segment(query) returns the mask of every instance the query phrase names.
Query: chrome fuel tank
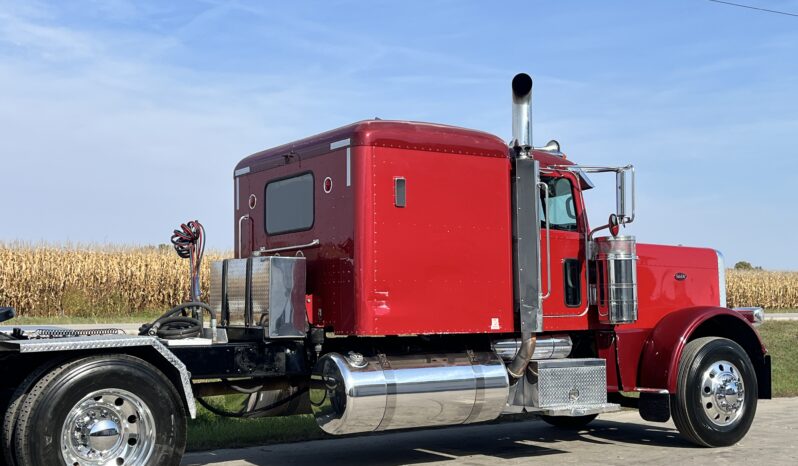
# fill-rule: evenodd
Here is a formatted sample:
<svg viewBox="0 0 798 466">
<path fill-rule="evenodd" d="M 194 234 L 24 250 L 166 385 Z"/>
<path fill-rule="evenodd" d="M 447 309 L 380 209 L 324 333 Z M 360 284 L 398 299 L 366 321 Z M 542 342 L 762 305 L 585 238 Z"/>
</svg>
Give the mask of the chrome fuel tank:
<svg viewBox="0 0 798 466">
<path fill-rule="evenodd" d="M 325 354 L 318 362 L 313 373 L 310 394 L 311 405 L 319 427 L 331 434 L 345 434 L 417 427 L 465 424 L 497 419 L 505 407 L 509 391 L 509 379 L 503 362 L 496 354 L 489 352 L 476 353 L 365 357 L 351 352 L 346 356 L 336 353 Z"/>
</svg>

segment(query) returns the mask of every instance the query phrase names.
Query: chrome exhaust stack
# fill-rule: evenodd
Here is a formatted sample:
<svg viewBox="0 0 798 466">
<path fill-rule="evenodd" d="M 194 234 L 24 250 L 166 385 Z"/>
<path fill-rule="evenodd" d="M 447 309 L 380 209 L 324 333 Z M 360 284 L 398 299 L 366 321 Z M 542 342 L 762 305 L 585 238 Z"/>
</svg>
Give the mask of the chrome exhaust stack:
<svg viewBox="0 0 798 466">
<path fill-rule="evenodd" d="M 520 156 L 527 156 L 529 151 L 532 147 L 532 133 L 531 108 L 532 88 L 533 82 L 531 77 L 525 73 L 519 73 L 512 79 L 512 139 L 510 146 L 516 150 Z"/>
<path fill-rule="evenodd" d="M 540 231 L 538 207 L 540 192 L 538 188 L 539 176 L 539 163 L 528 156 L 532 146 L 531 109 L 532 79 L 528 74 L 520 73 L 513 78 L 511 85 L 512 95 L 512 139 L 510 144 L 513 160 L 512 193 L 514 302 L 521 326 L 521 342 L 514 357 L 507 362 L 508 374 L 517 379 L 523 376 L 535 352 L 536 342 L 535 333 L 542 331 L 542 311 L 540 289 Z"/>
</svg>

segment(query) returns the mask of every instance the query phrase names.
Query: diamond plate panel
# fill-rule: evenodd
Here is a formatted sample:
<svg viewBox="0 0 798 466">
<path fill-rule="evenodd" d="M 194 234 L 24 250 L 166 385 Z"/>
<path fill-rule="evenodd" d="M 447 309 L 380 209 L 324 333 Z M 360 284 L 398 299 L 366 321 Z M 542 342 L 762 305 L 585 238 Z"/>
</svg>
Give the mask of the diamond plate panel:
<svg viewBox="0 0 798 466">
<path fill-rule="evenodd" d="M 251 284 L 252 316 L 254 323 L 261 326 L 267 327 L 269 320 L 270 291 L 271 275 L 271 261 L 275 258 L 271 257 L 252 257 Z"/>
<path fill-rule="evenodd" d="M 210 278 L 209 301 L 209 305 L 220 319 L 222 315 L 223 289 L 223 278 L 224 261 L 213 261 L 210 266 Z"/>
<path fill-rule="evenodd" d="M 247 305 L 247 259 L 227 259 L 226 291 L 228 308 L 227 324 L 231 326 L 244 326 L 249 323 L 246 315 Z"/>
<path fill-rule="evenodd" d="M 605 360 L 601 359 L 564 359 L 560 360 L 549 360 L 531 361 L 530 370 L 537 374 L 537 383 L 532 385 L 531 393 L 535 406 L 542 409 L 571 406 L 600 405 L 607 403 L 606 374 Z"/>
<path fill-rule="evenodd" d="M 145 346 L 151 346 L 179 371 L 181 380 L 182 390 L 192 419 L 196 418 L 196 406 L 191 384 L 191 375 L 182 361 L 165 346 L 154 337 L 144 336 L 104 335 L 93 337 L 86 337 L 64 338 L 41 340 L 19 340 L 4 342 L 10 345 L 18 345 L 20 353 L 30 353 L 76 351 L 83 350 L 110 349 Z"/>
</svg>

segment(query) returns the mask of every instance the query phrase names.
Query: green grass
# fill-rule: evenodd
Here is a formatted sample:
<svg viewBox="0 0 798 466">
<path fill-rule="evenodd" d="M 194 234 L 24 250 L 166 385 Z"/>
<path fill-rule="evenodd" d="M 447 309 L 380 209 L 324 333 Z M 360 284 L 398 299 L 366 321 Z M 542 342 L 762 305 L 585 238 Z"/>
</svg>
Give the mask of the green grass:
<svg viewBox="0 0 798 466">
<path fill-rule="evenodd" d="M 766 314 L 773 313 L 798 313 L 798 309 L 792 308 L 769 308 L 764 310 Z"/>
<path fill-rule="evenodd" d="M 197 419 L 189 421 L 187 450 L 205 450 L 222 447 L 228 448 L 275 443 L 317 439 L 327 436 L 317 425 L 312 415 L 301 415 L 282 417 L 248 419 L 219 417 L 211 413 L 199 405 Z M 238 411 L 245 396 L 236 395 L 209 398 L 211 403 L 228 411 Z"/>
<path fill-rule="evenodd" d="M 125 314 L 106 316 L 83 316 L 77 317 L 73 316 L 57 317 L 25 317 L 19 316 L 5 323 L 0 323 L 0 325 L 6 325 L 10 326 L 17 325 L 59 325 L 102 324 L 144 323 L 152 321 L 166 311 L 165 309 L 132 314 Z"/>
<path fill-rule="evenodd" d="M 798 396 L 798 321 L 769 321 L 762 324 L 759 328 L 760 333 L 767 348 L 772 358 L 772 376 L 773 396 L 778 397 Z"/>
</svg>

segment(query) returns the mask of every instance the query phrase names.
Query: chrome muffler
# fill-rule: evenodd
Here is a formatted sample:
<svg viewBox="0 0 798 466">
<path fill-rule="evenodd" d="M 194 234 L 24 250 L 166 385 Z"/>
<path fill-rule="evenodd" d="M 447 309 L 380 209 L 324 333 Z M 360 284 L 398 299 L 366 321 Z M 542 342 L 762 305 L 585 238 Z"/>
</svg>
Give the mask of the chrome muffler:
<svg viewBox="0 0 798 466">
<path fill-rule="evenodd" d="M 509 378 L 503 361 L 493 351 L 476 353 L 365 357 L 356 353 L 350 353 L 346 356 L 336 353 L 327 353 L 316 364 L 311 380 L 310 403 L 318 424 L 326 432 L 334 435 L 418 427 L 468 424 L 496 419 L 505 408 L 509 392 Z"/>
</svg>

